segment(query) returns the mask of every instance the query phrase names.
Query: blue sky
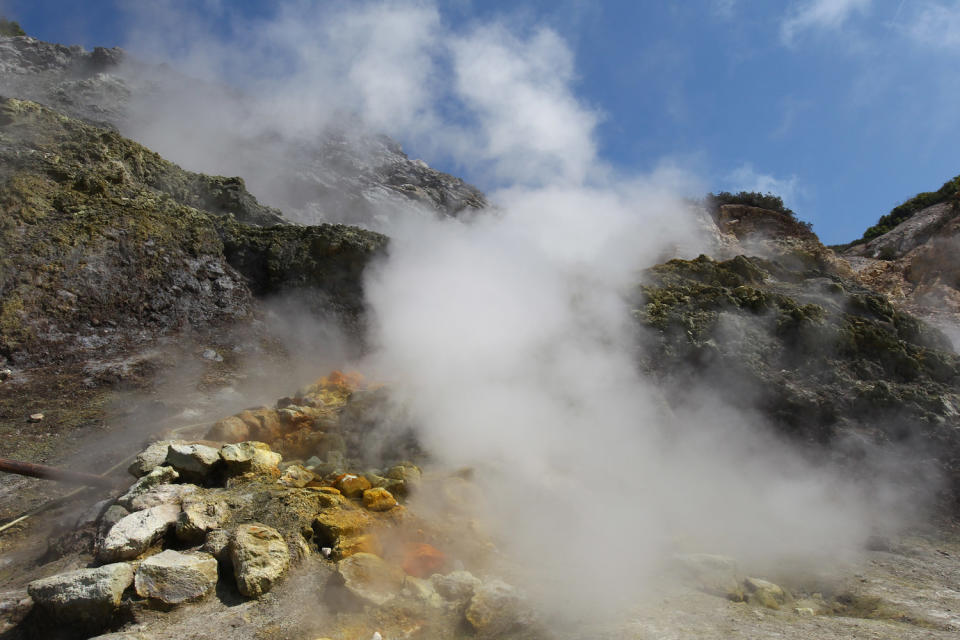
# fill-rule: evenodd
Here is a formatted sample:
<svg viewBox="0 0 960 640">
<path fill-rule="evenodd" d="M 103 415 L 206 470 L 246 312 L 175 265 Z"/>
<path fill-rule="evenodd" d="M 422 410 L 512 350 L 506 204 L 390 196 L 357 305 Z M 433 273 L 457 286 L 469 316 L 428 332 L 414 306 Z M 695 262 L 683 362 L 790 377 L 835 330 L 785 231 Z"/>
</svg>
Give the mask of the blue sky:
<svg viewBox="0 0 960 640">
<path fill-rule="evenodd" d="M 649 171 L 667 161 L 694 172 L 706 190 L 760 190 L 777 192 L 828 243 L 849 242 L 891 208 L 919 191 L 933 190 L 960 171 L 956 150 L 960 135 L 960 2 L 943 0 L 801 0 L 765 2 L 743 0 L 633 1 L 554 1 L 514 2 L 456 0 L 439 4 L 441 19 L 448 28 L 496 20 L 521 36 L 547 26 L 562 37 L 573 56 L 571 89 L 577 100 L 597 116 L 596 140 L 600 158 L 625 173 Z M 131 35 L 131 16 L 140 2 L 0 0 L 0 7 L 36 38 L 67 44 L 124 46 L 137 53 L 139 44 Z M 203 26 L 228 43 L 232 35 L 219 16 L 270 17 L 274 4 L 265 1 L 169 2 L 170 6 L 189 5 Z M 430 162 L 489 188 L 489 177 L 447 158 L 423 155 Z M 401 140 L 413 155 L 417 141 Z"/>
</svg>

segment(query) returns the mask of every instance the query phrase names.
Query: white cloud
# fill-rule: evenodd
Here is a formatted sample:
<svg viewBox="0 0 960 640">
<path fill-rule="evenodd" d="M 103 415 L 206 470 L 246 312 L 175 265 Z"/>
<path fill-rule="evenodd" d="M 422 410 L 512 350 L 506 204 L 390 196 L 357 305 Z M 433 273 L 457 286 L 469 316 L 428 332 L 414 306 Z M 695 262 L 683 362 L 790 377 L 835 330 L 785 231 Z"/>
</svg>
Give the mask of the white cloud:
<svg viewBox="0 0 960 640">
<path fill-rule="evenodd" d="M 908 37 L 920 46 L 935 49 L 960 50 L 960 2 L 945 3 L 941 2 L 925 2 L 919 6 L 912 16 L 907 17 L 903 26 Z"/>
<path fill-rule="evenodd" d="M 836 30 L 843 26 L 853 14 L 865 12 L 871 4 L 873 0 L 805 0 L 794 5 L 793 9 L 781 23 L 781 39 L 788 47 L 794 43 L 799 34 L 806 31 L 820 29 Z"/>
<path fill-rule="evenodd" d="M 744 163 L 725 176 L 724 181 L 729 191 L 734 192 L 745 191 L 765 193 L 772 193 L 781 197 L 786 205 L 790 206 L 802 192 L 797 175 L 792 175 L 787 178 L 777 178 L 772 175 L 757 172 L 751 163 Z"/>
<path fill-rule="evenodd" d="M 732 19 L 736 11 L 739 0 L 711 0 L 710 7 L 714 14 L 724 19 Z"/>
</svg>

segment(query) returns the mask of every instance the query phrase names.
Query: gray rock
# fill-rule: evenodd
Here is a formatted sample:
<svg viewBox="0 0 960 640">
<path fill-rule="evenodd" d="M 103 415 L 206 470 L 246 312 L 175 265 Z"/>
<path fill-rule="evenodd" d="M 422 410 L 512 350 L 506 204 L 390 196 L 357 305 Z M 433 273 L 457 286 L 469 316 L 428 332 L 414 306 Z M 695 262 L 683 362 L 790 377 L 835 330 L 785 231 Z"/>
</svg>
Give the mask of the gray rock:
<svg viewBox="0 0 960 640">
<path fill-rule="evenodd" d="M 135 558 L 146 551 L 161 538 L 176 521 L 182 508 L 176 504 L 163 504 L 129 514 L 116 523 L 105 537 L 99 551 L 99 559 L 107 561 L 121 560 Z"/>
<path fill-rule="evenodd" d="M 240 525 L 234 533 L 230 548 L 230 554 L 234 569 L 237 586 L 241 594 L 250 597 L 257 597 L 269 591 L 273 585 L 288 569 L 290 562 L 289 550 L 281 534 L 274 528 L 259 523 Z"/>
<path fill-rule="evenodd" d="M 477 578 L 469 571 L 461 570 L 444 575 L 440 574 L 434 574 L 431 578 L 431 582 L 438 593 L 447 600 L 454 602 L 464 602 L 470 599 L 473 595 L 476 588 L 481 584 L 481 580 Z"/>
<path fill-rule="evenodd" d="M 530 615 L 524 604 L 522 597 L 517 589 L 499 580 L 492 580 L 477 587 L 465 613 L 466 619 L 477 632 L 489 636 L 498 636 L 516 627 L 521 626 L 530 622 Z"/>
<path fill-rule="evenodd" d="M 4 634 L 17 626 L 30 612 L 34 604 L 32 599 L 25 590 L 0 593 L 0 634 Z"/>
<path fill-rule="evenodd" d="M 228 510 L 224 501 L 215 497 L 204 495 L 196 495 L 188 498 L 183 502 L 182 509 L 176 524 L 176 534 L 178 539 L 188 542 L 195 543 L 204 539 L 208 531 L 220 528 L 228 515 Z"/>
<path fill-rule="evenodd" d="M 82 569 L 31 582 L 28 586 L 28 591 L 36 606 L 42 609 L 54 621 L 65 625 L 78 624 L 85 626 L 101 626 L 107 623 L 120 602 L 123 592 L 133 582 L 134 574 L 132 567 L 126 563 L 115 563 L 92 569 Z"/>
<path fill-rule="evenodd" d="M 223 529 L 215 529 L 208 532 L 201 550 L 212 555 L 222 562 L 228 560 L 231 540 L 230 533 Z"/>
<path fill-rule="evenodd" d="M 437 592 L 431 581 L 418 578 L 411 576 L 406 576 L 403 583 L 402 594 L 410 598 L 417 600 L 430 607 L 441 608 L 444 604 L 444 599 Z"/>
<path fill-rule="evenodd" d="M 130 503 L 131 511 L 137 511 L 163 504 L 181 504 L 186 497 L 194 493 L 200 488 L 195 485 L 191 484 L 164 484 L 154 487 L 145 493 L 136 497 Z"/>
<path fill-rule="evenodd" d="M 185 444 L 184 440 L 165 440 L 152 443 L 138 455 L 128 468 L 129 473 L 139 478 L 144 476 L 149 473 L 155 468 L 164 464 L 167 456 L 168 449 L 171 444 Z"/>
<path fill-rule="evenodd" d="M 370 603 L 380 606 L 391 600 L 399 594 L 404 583 L 404 572 L 398 567 L 388 564 L 378 556 L 370 553 L 363 552 L 352 555 L 340 561 L 337 568 L 339 574 L 347 590 L 357 597 Z"/>
<path fill-rule="evenodd" d="M 179 478 L 179 473 L 173 467 L 167 466 L 160 466 L 155 468 L 132 485 L 124 495 L 117 499 L 117 503 L 130 510 L 132 501 L 139 496 L 144 494 L 154 487 L 163 484 L 167 484 Z"/>
<path fill-rule="evenodd" d="M 280 454 L 272 451 L 268 445 L 261 442 L 248 441 L 239 443 L 225 445 L 220 449 L 220 454 L 230 473 L 237 474 L 252 472 L 261 472 L 277 468 L 283 458 Z"/>
<path fill-rule="evenodd" d="M 173 467 L 184 477 L 200 481 L 207 479 L 221 459 L 219 449 L 200 444 L 172 444 L 168 449 L 166 464 Z"/>
<path fill-rule="evenodd" d="M 137 570 L 134 583 L 136 591 L 140 596 L 158 600 L 166 604 L 178 604 L 199 599 L 211 592 L 217 583 L 217 561 L 211 554 L 197 552 L 181 552 L 166 550 L 143 561 Z"/>
</svg>

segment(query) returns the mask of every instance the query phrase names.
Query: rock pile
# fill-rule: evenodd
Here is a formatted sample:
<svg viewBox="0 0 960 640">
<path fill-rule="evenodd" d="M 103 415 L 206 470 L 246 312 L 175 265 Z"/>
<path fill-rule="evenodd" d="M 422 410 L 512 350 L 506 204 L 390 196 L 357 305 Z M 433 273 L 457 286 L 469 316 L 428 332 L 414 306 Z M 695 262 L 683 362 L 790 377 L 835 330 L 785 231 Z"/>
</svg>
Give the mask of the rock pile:
<svg viewBox="0 0 960 640">
<path fill-rule="evenodd" d="M 330 599 L 348 603 L 351 607 L 416 606 L 459 621 L 492 636 L 525 620 L 518 592 L 501 581 L 484 582 L 464 570 L 436 545 L 444 536 L 423 533 L 431 525 L 407 509 L 406 498 L 417 493 L 423 481 L 420 467 L 406 461 L 360 471 L 357 454 L 346 442 L 361 444 L 341 420 L 355 395 L 371 391 L 359 376 L 334 373 L 278 402 L 276 408 L 245 411 L 215 423 L 203 441 L 166 440 L 149 444 L 127 468 L 138 479 L 119 497 L 99 503 L 79 519 L 68 534 L 74 551 L 88 551 L 94 559 L 90 567 L 37 580 L 29 585 L 29 594 L 43 624 L 73 627 L 87 634 L 119 626 L 142 610 L 165 610 L 202 601 L 216 591 L 234 592 L 234 596 L 257 600 L 272 590 L 292 567 L 308 559 L 328 565 L 335 580 L 330 581 Z M 287 460 L 275 447 L 299 458 Z M 272 441 L 235 440 L 255 436 Z M 63 550 L 67 545 L 54 542 L 50 548 Z M 452 480 L 444 475 L 439 485 Z"/>
</svg>

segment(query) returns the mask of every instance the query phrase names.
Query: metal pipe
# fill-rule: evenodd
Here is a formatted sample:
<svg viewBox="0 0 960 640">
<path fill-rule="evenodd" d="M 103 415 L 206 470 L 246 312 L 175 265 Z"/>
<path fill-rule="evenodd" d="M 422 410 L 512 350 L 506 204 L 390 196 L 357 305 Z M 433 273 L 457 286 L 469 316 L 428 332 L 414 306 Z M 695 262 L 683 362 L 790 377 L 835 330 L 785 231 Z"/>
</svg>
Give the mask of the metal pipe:
<svg viewBox="0 0 960 640">
<path fill-rule="evenodd" d="M 119 484 L 116 480 L 99 475 L 63 469 L 37 464 L 8 459 L 0 458 L 0 471 L 38 478 L 46 479 L 78 485 L 105 487 L 115 487 Z"/>
</svg>

